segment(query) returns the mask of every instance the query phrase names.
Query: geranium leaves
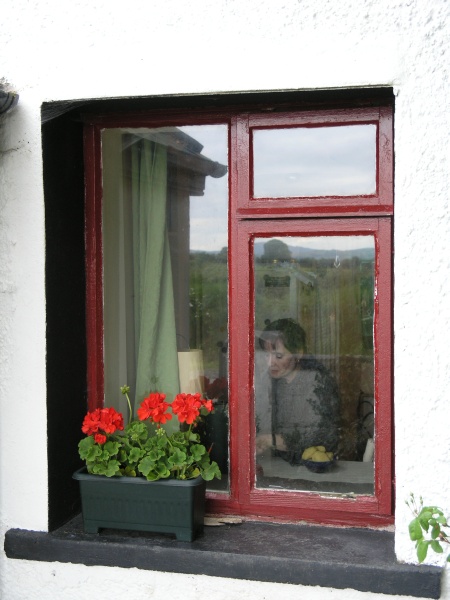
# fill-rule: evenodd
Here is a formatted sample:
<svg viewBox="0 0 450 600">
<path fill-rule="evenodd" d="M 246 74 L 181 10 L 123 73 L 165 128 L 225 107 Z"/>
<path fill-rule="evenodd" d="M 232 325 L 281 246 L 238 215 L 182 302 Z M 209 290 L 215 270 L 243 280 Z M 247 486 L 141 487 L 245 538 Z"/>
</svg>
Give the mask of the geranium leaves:
<svg viewBox="0 0 450 600">
<path fill-rule="evenodd" d="M 120 474 L 120 462 L 116 460 L 109 460 L 103 463 L 97 463 L 92 466 L 92 470 L 90 471 L 92 474 L 103 475 L 110 477 Z"/>
<path fill-rule="evenodd" d="M 83 460 L 93 460 L 97 456 L 101 455 L 101 449 L 99 445 L 95 443 L 94 438 L 91 436 L 84 438 L 79 442 L 78 446 L 80 458 Z"/>
<path fill-rule="evenodd" d="M 147 425 L 143 422 L 133 421 L 128 424 L 125 430 L 124 437 L 128 438 L 135 443 L 143 443 L 147 440 L 148 436 L 148 430 Z"/>
<path fill-rule="evenodd" d="M 206 454 L 206 447 L 200 444 L 194 444 L 196 445 L 192 445 L 191 450 L 192 455 L 194 459 L 196 462 L 200 461 L 202 457 Z"/>
<path fill-rule="evenodd" d="M 158 479 L 158 477 L 155 469 L 156 463 L 150 456 L 146 456 L 139 464 L 139 472 L 150 480 Z"/>
<path fill-rule="evenodd" d="M 162 478 L 191 479 L 200 475 L 206 480 L 211 480 L 215 477 L 222 477 L 217 463 L 211 461 L 205 447 L 199 443 L 197 434 L 192 435 L 189 431 L 174 433 L 171 437 L 161 436 L 149 438 L 145 447 L 145 455 L 138 465 L 138 470 L 143 476 L 152 481 Z"/>
<path fill-rule="evenodd" d="M 131 448 L 131 449 L 128 455 L 128 461 L 130 464 L 134 464 L 138 463 L 140 459 L 144 456 L 145 453 L 143 449 L 137 448 Z"/>
<path fill-rule="evenodd" d="M 106 461 L 107 460 L 111 457 L 117 456 L 118 453 L 120 448 L 120 444 L 116 441 L 108 440 L 103 446 L 103 457 Z"/>
<path fill-rule="evenodd" d="M 187 461 L 187 454 L 180 449 L 179 448 L 175 448 L 171 453 L 168 458 L 168 461 L 171 466 L 176 467 L 182 467 Z"/>
<path fill-rule="evenodd" d="M 211 462 L 204 468 L 202 472 L 202 476 L 205 481 L 210 481 L 216 477 L 220 479 L 221 477 L 221 473 L 219 468 L 216 462 L 214 461 L 212 462 Z"/>
<path fill-rule="evenodd" d="M 103 444 L 95 443 L 94 438 L 90 436 L 81 440 L 78 445 L 80 457 L 85 460 L 88 472 L 92 474 L 101 475 L 111 477 L 120 474 L 121 462 L 117 460 L 117 456 L 120 450 L 120 444 L 116 441 L 110 440 Z"/>
</svg>

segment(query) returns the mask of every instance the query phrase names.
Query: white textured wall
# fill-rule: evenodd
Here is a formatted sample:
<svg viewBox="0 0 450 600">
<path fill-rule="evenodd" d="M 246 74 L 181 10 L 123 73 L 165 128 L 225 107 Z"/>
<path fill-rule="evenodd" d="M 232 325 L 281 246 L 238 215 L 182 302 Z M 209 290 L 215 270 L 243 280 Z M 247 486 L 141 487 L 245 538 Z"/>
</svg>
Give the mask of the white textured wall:
<svg viewBox="0 0 450 600">
<path fill-rule="evenodd" d="M 364 593 L 349 589 L 339 590 L 326 588 L 244 581 L 203 576 L 183 575 L 104 567 L 82 567 L 74 565 L 57 563 L 35 563 L 27 561 L 20 561 L 20 585 L 16 584 L 13 578 L 5 574 L 4 579 L 9 586 L 2 596 L 2 600 L 125 600 L 259 600 L 390 600 L 406 600 L 412 598 L 405 596 L 392 596 Z M 18 571 L 17 565 L 14 570 L 16 578 Z"/>
<path fill-rule="evenodd" d="M 42 101 L 122 96 L 391 85 L 396 91 L 395 148 L 395 439 L 397 492 L 396 547 L 399 560 L 414 560 L 414 553 L 405 530 L 410 516 L 403 501 L 411 490 L 450 510 L 450 431 L 448 406 L 450 399 L 450 253 L 449 170 L 450 162 L 449 41 L 450 3 L 445 0 L 222 0 L 94 0 L 4 0 L 0 13 L 0 73 L 20 95 L 19 107 L 0 119 L 0 422 L 1 526 L 44 530 L 47 526 L 45 368 L 44 220 L 41 162 L 40 107 Z M 6 560 L 2 554 L 0 591 L 4 600 L 105 597 L 117 598 L 131 586 L 133 599 L 168 597 L 189 599 L 211 592 L 218 598 L 316 598 L 355 599 L 374 595 L 199 577 L 125 571 L 114 569 Z M 450 587 L 447 582 L 443 597 L 450 599 Z"/>
</svg>

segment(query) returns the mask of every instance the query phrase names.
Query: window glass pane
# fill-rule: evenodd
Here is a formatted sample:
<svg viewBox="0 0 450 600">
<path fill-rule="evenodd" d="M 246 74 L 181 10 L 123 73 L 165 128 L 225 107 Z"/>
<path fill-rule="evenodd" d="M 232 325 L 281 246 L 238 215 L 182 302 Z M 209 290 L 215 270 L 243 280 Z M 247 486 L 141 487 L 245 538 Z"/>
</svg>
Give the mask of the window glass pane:
<svg viewBox="0 0 450 600">
<path fill-rule="evenodd" d="M 376 190 L 376 126 L 369 124 L 359 125 L 316 127 L 300 127 L 280 129 L 253 130 L 254 198 L 272 197 L 303 197 L 373 195 Z"/>
<path fill-rule="evenodd" d="M 374 304 L 374 240 L 372 236 L 319 236 L 311 237 L 256 238 L 254 245 L 255 349 L 255 434 L 256 486 L 262 488 L 364 494 L 373 494 L 374 406 L 373 308 Z"/>
<path fill-rule="evenodd" d="M 127 412 L 119 386 L 129 385 L 137 407 L 150 391 L 165 392 L 170 403 L 178 392 L 202 392 L 204 396 L 214 400 L 215 410 L 201 425 L 201 435 L 225 476 L 215 484 L 227 488 L 228 452 L 228 408 L 227 360 L 228 354 L 227 255 L 228 187 L 228 130 L 226 124 L 146 129 L 107 129 L 102 133 L 103 177 L 104 361 L 105 404 L 118 406 L 126 416 Z M 172 420 L 168 426 L 176 427 Z"/>
</svg>

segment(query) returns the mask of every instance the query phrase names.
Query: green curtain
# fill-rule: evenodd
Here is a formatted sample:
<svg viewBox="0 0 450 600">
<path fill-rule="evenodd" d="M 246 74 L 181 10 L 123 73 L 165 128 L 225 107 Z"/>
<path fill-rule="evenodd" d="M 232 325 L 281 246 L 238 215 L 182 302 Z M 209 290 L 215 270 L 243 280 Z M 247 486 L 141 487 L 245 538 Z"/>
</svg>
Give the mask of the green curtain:
<svg viewBox="0 0 450 600">
<path fill-rule="evenodd" d="M 171 260 L 166 221 L 167 187 L 167 148 L 152 141 L 141 140 L 132 146 L 132 199 L 134 274 L 134 308 L 136 363 L 135 411 L 146 394 L 152 391 L 164 392 L 167 396 L 166 400 L 170 403 L 179 391 L 179 383 Z M 171 421 L 172 428 L 177 427 Z"/>
</svg>

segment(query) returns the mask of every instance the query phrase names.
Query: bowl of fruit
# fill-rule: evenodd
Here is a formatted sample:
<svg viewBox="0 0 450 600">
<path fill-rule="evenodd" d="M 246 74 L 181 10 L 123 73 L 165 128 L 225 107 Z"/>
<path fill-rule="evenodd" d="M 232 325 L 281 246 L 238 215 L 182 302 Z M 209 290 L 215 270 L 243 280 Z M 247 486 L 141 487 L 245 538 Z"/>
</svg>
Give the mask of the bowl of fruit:
<svg viewBox="0 0 450 600">
<path fill-rule="evenodd" d="M 328 471 L 336 462 L 333 452 L 329 451 L 328 452 L 324 446 L 313 446 L 304 450 L 302 457 L 303 464 L 309 471 L 317 473 L 323 473 Z"/>
</svg>

